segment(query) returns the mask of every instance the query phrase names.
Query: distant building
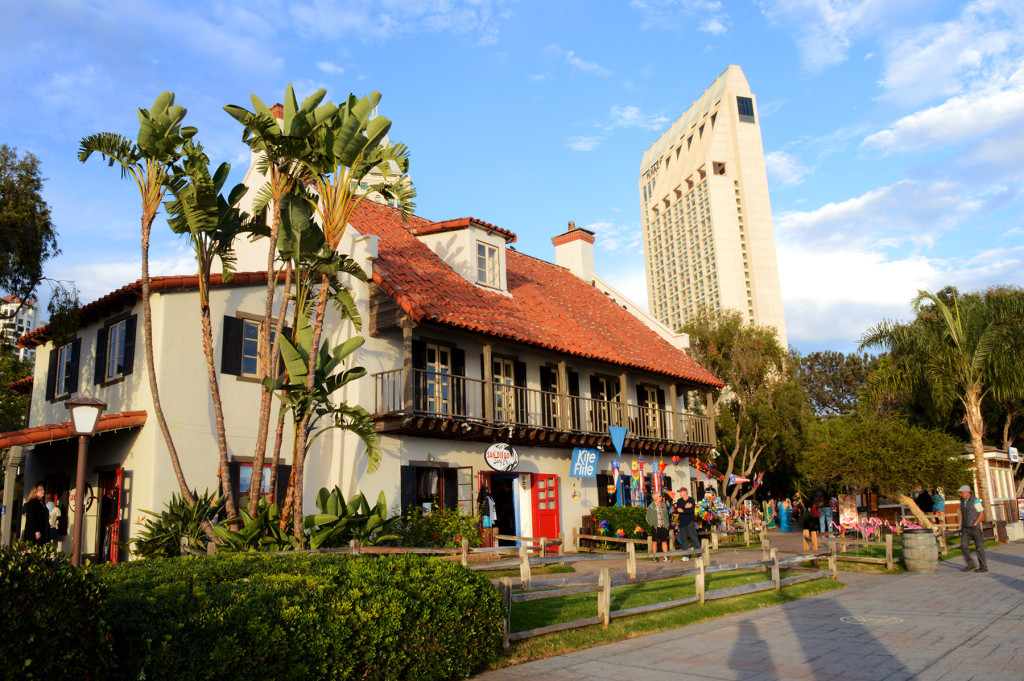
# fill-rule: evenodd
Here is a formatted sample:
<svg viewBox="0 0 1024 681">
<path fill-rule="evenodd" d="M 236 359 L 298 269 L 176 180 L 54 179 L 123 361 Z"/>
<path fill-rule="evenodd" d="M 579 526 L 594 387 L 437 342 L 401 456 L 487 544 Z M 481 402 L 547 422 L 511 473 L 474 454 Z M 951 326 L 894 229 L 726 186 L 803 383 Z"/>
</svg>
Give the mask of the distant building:
<svg viewBox="0 0 1024 681">
<path fill-rule="evenodd" d="M 23 306 L 21 299 L 13 294 L 0 298 L 0 341 L 14 348 L 19 358 L 23 360 L 35 360 L 35 350 L 30 348 L 18 348 L 18 338 L 30 332 L 38 327 L 38 312 L 36 308 L 36 301 L 27 301 Z"/>
<path fill-rule="evenodd" d="M 690 108 L 644 153 L 639 184 L 649 304 L 652 314 L 671 329 L 677 329 L 702 311 L 736 309 L 751 323 L 776 327 L 783 348 L 787 341 L 763 149 L 755 98 L 739 66 L 729 66 Z"/>
</svg>

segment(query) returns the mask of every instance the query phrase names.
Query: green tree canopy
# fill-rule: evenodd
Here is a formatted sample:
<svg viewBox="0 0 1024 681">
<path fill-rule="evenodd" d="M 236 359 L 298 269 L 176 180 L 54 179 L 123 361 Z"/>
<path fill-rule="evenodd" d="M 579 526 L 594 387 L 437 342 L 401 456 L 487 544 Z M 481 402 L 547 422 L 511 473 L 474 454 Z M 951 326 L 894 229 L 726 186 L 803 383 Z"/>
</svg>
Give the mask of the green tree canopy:
<svg viewBox="0 0 1024 681">
<path fill-rule="evenodd" d="M 909 508 L 927 526 L 932 526 L 911 497 L 911 493 L 916 487 L 954 489 L 970 480 L 969 464 L 961 457 L 964 453 L 963 443 L 944 432 L 911 425 L 896 416 L 846 416 L 825 419 L 811 428 L 810 444 L 801 456 L 800 471 L 809 481 L 836 489 L 874 490 L 881 495 L 898 500 Z"/>
<path fill-rule="evenodd" d="M 7 384 L 29 376 L 32 372 L 32 362 L 25 360 L 20 360 L 12 347 L 4 343 L 0 343 L 0 432 L 8 432 L 24 428 L 28 395 L 21 395 L 8 388 Z"/>
<path fill-rule="evenodd" d="M 57 234 L 51 219 L 49 207 L 41 195 L 43 179 L 40 174 L 39 161 L 31 152 L 27 152 L 19 159 L 15 148 L 0 144 L 0 290 L 17 296 L 25 301 L 34 299 L 36 288 L 43 278 L 43 265 L 47 260 L 60 253 L 57 243 Z"/>
<path fill-rule="evenodd" d="M 860 393 L 869 375 L 877 368 L 879 361 L 878 357 L 866 354 L 856 353 L 845 354 L 833 351 L 818 351 L 799 358 L 799 378 L 814 411 L 819 415 L 835 415 L 856 412 Z"/>
</svg>

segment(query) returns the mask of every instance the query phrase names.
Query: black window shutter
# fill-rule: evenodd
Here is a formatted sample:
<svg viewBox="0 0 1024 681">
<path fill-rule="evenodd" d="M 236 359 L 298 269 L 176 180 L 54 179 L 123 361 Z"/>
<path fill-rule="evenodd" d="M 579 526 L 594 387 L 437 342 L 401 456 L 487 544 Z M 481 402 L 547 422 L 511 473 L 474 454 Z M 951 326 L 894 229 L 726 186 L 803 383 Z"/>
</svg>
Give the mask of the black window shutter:
<svg viewBox="0 0 1024 681">
<path fill-rule="evenodd" d="M 69 376 L 68 393 L 71 394 L 78 392 L 81 342 L 81 338 L 76 338 L 71 345 L 71 361 L 68 372 Z"/>
<path fill-rule="evenodd" d="M 660 409 L 664 410 L 666 407 L 666 394 L 664 389 L 658 388 L 657 393 L 658 405 Z"/>
<path fill-rule="evenodd" d="M 104 326 L 97 329 L 96 352 L 96 359 L 94 373 L 94 384 L 99 384 L 103 382 L 105 377 L 106 345 L 107 341 L 108 327 Z"/>
<path fill-rule="evenodd" d="M 401 484 L 401 513 L 405 514 L 410 506 L 416 505 L 416 468 L 412 466 L 402 466 L 400 470 Z"/>
<path fill-rule="evenodd" d="M 567 370 L 568 395 L 578 398 L 580 396 L 579 375 L 576 371 Z M 581 425 L 580 414 L 580 399 L 570 400 L 571 424 L 571 430 L 579 430 Z"/>
<path fill-rule="evenodd" d="M 590 382 L 591 398 L 596 400 L 607 399 L 607 396 L 603 394 L 602 387 L 602 382 L 595 376 L 590 376 Z"/>
<path fill-rule="evenodd" d="M 229 470 L 229 479 L 230 477 L 233 493 L 233 500 L 237 509 L 239 492 L 240 468 L 240 464 L 234 461 L 228 462 Z M 221 496 L 225 490 L 221 489 Z M 220 480 L 218 478 L 218 484 L 220 484 Z"/>
<path fill-rule="evenodd" d="M 224 319 L 221 370 L 222 374 L 228 374 L 237 376 L 241 375 L 243 320 L 225 315 Z"/>
<path fill-rule="evenodd" d="M 556 427 L 553 411 L 554 401 L 559 398 L 548 395 L 542 395 L 541 400 L 543 425 L 546 427 Z M 552 378 L 553 371 L 549 366 L 540 365 L 540 384 L 542 393 L 552 393 Z"/>
<path fill-rule="evenodd" d="M 276 483 L 276 494 L 275 501 L 279 507 L 283 507 L 287 493 L 292 467 L 289 465 L 279 465 Z"/>
<path fill-rule="evenodd" d="M 58 349 L 55 347 L 49 352 L 45 399 L 52 400 L 55 398 L 56 390 L 56 366 Z"/>
<path fill-rule="evenodd" d="M 465 350 L 458 348 L 452 348 L 452 354 L 453 396 L 456 409 L 456 415 L 467 416 L 466 391 L 466 383 L 464 377 L 466 373 L 465 360 Z"/>
<path fill-rule="evenodd" d="M 545 392 L 552 392 L 553 376 L 553 368 L 543 365 L 540 368 L 540 380 L 541 390 Z"/>
<path fill-rule="evenodd" d="M 424 411 L 426 408 L 426 378 L 422 371 L 426 369 L 426 343 L 418 340 L 412 340 L 412 378 L 414 390 L 414 409 L 418 411 Z"/>
<path fill-rule="evenodd" d="M 426 343 L 418 340 L 412 340 L 412 363 L 414 369 L 426 369 Z"/>
<path fill-rule="evenodd" d="M 516 418 L 519 423 L 528 423 L 528 394 L 525 389 L 527 385 L 527 371 L 525 362 L 518 361 L 514 361 L 513 366 L 513 375 L 514 383 L 517 388 L 524 388 L 521 390 L 516 390 Z"/>
<path fill-rule="evenodd" d="M 647 392 L 641 384 L 637 384 L 636 387 L 637 405 L 643 407 L 647 407 L 652 406 L 647 403 Z"/>
<path fill-rule="evenodd" d="M 126 320 L 125 329 L 125 334 L 124 355 L 122 375 L 126 376 L 133 373 L 134 357 L 135 352 L 137 315 L 132 315 Z"/>
</svg>

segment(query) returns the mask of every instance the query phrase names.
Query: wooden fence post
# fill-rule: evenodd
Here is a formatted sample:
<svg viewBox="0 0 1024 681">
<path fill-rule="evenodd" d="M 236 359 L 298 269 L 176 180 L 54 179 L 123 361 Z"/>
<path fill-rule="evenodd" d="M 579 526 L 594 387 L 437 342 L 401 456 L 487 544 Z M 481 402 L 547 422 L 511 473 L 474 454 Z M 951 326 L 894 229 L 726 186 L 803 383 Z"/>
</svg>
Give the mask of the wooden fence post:
<svg viewBox="0 0 1024 681">
<path fill-rule="evenodd" d="M 770 553 L 772 564 L 771 570 L 772 574 L 772 580 L 775 586 L 773 587 L 777 590 L 781 589 L 780 566 L 778 558 L 777 549 L 771 549 Z"/>
<path fill-rule="evenodd" d="M 705 566 L 710 565 L 710 553 L 708 539 L 704 537 L 701 541 L 702 549 L 702 556 Z"/>
<path fill-rule="evenodd" d="M 669 533 L 669 550 L 674 552 L 675 548 L 675 530 L 670 528 Z"/>
<path fill-rule="evenodd" d="M 893 552 L 893 536 L 891 533 L 886 535 L 885 544 L 886 544 L 885 555 L 885 560 L 886 570 L 890 571 L 894 569 Z"/>
<path fill-rule="evenodd" d="M 719 550 L 719 540 L 717 528 L 713 527 L 711 533 L 712 542 L 712 546 L 715 551 Z"/>
<path fill-rule="evenodd" d="M 540 537 L 540 556 L 542 557 L 546 556 L 547 542 L 547 537 Z"/>
<path fill-rule="evenodd" d="M 837 545 L 834 541 L 830 543 L 829 568 L 832 573 L 832 580 L 838 580 L 838 568 L 837 549 Z"/>
<path fill-rule="evenodd" d="M 939 526 L 939 544 L 941 553 L 944 555 L 948 554 L 948 549 L 946 536 L 945 532 L 945 528 L 944 524 Z"/>
<path fill-rule="evenodd" d="M 463 566 L 468 566 L 468 555 L 469 541 L 467 537 L 463 537 L 461 543 L 461 562 Z"/>
<path fill-rule="evenodd" d="M 636 556 L 636 548 L 634 543 L 631 542 L 627 544 L 627 572 L 630 579 L 635 579 L 637 575 Z"/>
<path fill-rule="evenodd" d="M 503 601 L 505 605 L 505 612 L 503 620 L 503 627 L 502 646 L 507 649 L 510 645 L 510 625 L 512 601 L 511 599 L 512 593 L 512 588 L 511 579 L 507 577 L 500 578 L 499 590 Z"/>
<path fill-rule="evenodd" d="M 745 546 L 749 548 L 750 544 L 750 536 L 749 521 L 745 519 L 744 522 L 744 540 Z"/>
<path fill-rule="evenodd" d="M 577 528 L 573 527 L 572 530 L 572 540 L 575 553 L 579 553 L 581 549 L 580 545 L 579 532 Z"/>
<path fill-rule="evenodd" d="M 600 573 L 600 578 L 602 589 L 599 596 L 599 602 L 598 606 L 599 614 L 603 619 L 603 626 L 606 627 L 610 624 L 611 578 L 610 568 L 606 567 L 602 567 Z"/>
<path fill-rule="evenodd" d="M 350 542 L 350 553 L 353 555 L 359 555 L 359 541 L 356 539 L 352 539 Z"/>
<path fill-rule="evenodd" d="M 770 547 L 771 549 L 770 541 L 767 537 L 763 537 L 761 545 L 762 557 L 762 561 L 766 562 L 770 560 Z"/>
<path fill-rule="evenodd" d="M 532 581 L 529 558 L 529 549 L 525 544 L 521 544 L 519 548 L 520 566 L 520 574 L 522 586 L 524 590 L 532 588 Z"/>
<path fill-rule="evenodd" d="M 564 536 L 564 532 L 560 531 L 558 537 L 559 542 L 558 549 L 558 556 L 564 556 L 564 543 L 565 545 Z"/>
<path fill-rule="evenodd" d="M 647 541 L 647 548 L 648 556 L 655 556 L 656 547 L 651 537 L 649 535 Z"/>
<path fill-rule="evenodd" d="M 706 588 L 706 583 L 705 564 L 703 558 L 696 558 L 696 566 L 698 570 L 698 574 L 695 577 L 695 589 L 701 605 L 705 604 Z"/>
<path fill-rule="evenodd" d="M 213 541 L 206 544 L 206 553 L 209 557 L 216 553 L 216 545 Z"/>
</svg>

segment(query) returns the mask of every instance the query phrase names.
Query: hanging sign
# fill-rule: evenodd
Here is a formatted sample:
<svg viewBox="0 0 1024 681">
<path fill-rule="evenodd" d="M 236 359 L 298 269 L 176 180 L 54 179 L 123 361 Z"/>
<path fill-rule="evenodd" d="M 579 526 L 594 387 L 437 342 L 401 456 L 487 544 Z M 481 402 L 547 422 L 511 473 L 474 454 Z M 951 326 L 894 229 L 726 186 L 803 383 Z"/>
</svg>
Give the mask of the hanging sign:
<svg viewBox="0 0 1024 681">
<path fill-rule="evenodd" d="M 519 461 L 518 453 L 510 444 L 504 443 L 496 443 L 487 448 L 485 455 L 485 461 L 490 468 L 499 472 L 506 472 L 514 470 L 517 468 Z"/>
<path fill-rule="evenodd" d="M 599 453 L 597 449 L 575 447 L 572 454 L 570 473 L 570 477 L 581 478 L 595 478 L 597 473 L 597 465 Z"/>
<path fill-rule="evenodd" d="M 1017 448 L 1012 446 L 1008 448 L 1008 454 L 1010 462 L 1019 462 L 1020 459 Z"/>
</svg>

